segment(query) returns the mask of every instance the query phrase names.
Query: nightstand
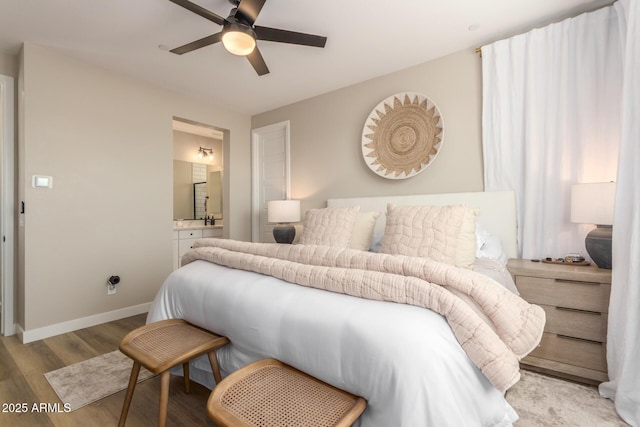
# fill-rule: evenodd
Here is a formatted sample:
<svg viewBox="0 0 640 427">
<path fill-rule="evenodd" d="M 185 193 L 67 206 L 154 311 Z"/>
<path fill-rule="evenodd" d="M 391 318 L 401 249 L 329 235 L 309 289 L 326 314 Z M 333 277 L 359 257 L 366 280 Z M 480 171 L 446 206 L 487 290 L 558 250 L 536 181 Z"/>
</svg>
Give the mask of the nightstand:
<svg viewBox="0 0 640 427">
<path fill-rule="evenodd" d="M 608 381 L 606 357 L 606 342 L 608 311 L 611 283 L 611 270 L 600 269 L 594 266 L 579 266 L 550 264 L 519 259 L 510 259 L 507 266 L 522 297 L 528 302 L 539 305 L 544 309 L 547 319 L 541 344 L 531 353 L 521 361 L 521 365 L 526 368 L 592 384 Z"/>
</svg>

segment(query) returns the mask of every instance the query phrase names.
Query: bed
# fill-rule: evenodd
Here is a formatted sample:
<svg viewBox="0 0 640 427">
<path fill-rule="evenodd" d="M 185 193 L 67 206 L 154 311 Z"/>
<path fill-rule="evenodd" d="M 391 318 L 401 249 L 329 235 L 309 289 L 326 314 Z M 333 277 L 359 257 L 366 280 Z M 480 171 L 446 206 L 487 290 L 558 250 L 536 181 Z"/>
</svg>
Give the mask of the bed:
<svg viewBox="0 0 640 427">
<path fill-rule="evenodd" d="M 328 200 L 326 209 L 307 213 L 304 232 L 326 226 L 326 221 L 313 222 L 314 215 L 350 211 L 349 220 L 338 217 L 339 226 L 349 228 L 366 212 L 370 221 L 368 251 L 333 244 L 316 244 L 310 236 L 298 245 L 256 244 L 205 238 L 183 258 L 186 264 L 168 277 L 151 306 L 147 322 L 179 317 L 230 339 L 231 343 L 217 351 L 223 377 L 255 360 L 273 357 L 328 383 L 365 398 L 369 406 L 355 425 L 368 426 L 509 426 L 518 416 L 504 398 L 504 392 L 519 379 L 518 360 L 538 345 L 544 323 L 543 311 L 520 300 L 502 260 L 515 256 L 515 201 L 511 191 Z M 474 211 L 474 240 L 481 246 L 494 246 L 484 257 L 476 247 L 473 270 L 417 256 L 389 253 L 389 237 L 385 236 L 379 249 L 378 242 L 403 208 L 447 209 L 454 205 Z M 192 361 L 191 378 L 211 389 L 214 385 L 207 358 Z M 315 236 L 324 239 L 345 233 L 329 233 L 323 229 Z M 508 316 L 527 311 L 527 317 L 511 321 Z M 442 210 L 446 222 L 457 216 Z M 482 314 L 478 308 L 497 307 Z M 452 283 L 437 285 L 445 278 Z"/>
</svg>

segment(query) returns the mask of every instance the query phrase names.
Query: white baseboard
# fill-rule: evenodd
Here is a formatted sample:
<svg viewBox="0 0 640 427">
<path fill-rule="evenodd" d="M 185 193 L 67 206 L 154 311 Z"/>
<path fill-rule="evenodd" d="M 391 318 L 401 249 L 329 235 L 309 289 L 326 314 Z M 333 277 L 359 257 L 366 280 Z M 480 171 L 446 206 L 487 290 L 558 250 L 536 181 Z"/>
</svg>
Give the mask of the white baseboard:
<svg viewBox="0 0 640 427">
<path fill-rule="evenodd" d="M 20 341 L 24 344 L 62 334 L 97 325 L 148 312 L 151 302 L 99 314 L 86 317 L 63 322 L 43 327 L 25 331 L 20 325 L 16 325 L 16 332 Z"/>
</svg>

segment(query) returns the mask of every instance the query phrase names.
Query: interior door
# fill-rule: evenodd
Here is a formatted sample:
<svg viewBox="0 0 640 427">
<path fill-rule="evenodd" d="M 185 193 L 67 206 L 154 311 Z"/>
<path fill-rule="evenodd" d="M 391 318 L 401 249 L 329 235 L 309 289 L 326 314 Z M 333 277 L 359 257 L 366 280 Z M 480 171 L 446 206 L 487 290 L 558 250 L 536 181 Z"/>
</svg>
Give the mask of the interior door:
<svg viewBox="0 0 640 427">
<path fill-rule="evenodd" d="M 14 193 L 14 163 L 15 153 L 14 130 L 14 79 L 0 74 L 0 186 L 1 190 L 0 205 L 0 306 L 1 313 L 0 318 L 0 332 L 4 335 L 13 335 L 15 331 L 13 308 L 14 300 L 14 218 L 15 212 Z"/>
<path fill-rule="evenodd" d="M 290 196 L 289 121 L 282 122 L 252 130 L 252 165 L 253 171 L 252 194 L 252 241 L 257 242 L 274 242 L 272 231 L 274 226 L 267 222 L 267 202 L 271 200 L 279 200 L 286 199 Z"/>
</svg>

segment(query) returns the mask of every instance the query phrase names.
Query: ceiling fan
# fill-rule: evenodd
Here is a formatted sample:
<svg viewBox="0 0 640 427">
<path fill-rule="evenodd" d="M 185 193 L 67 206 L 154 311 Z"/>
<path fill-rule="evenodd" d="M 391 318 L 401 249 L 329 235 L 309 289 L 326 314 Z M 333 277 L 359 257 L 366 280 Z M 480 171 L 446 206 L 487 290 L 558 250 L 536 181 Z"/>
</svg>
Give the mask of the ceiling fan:
<svg viewBox="0 0 640 427">
<path fill-rule="evenodd" d="M 181 55 L 185 53 L 211 45 L 221 41 L 227 50 L 233 54 L 246 57 L 258 75 L 268 74 L 269 70 L 256 44 L 256 40 L 260 40 L 294 44 L 323 48 L 326 43 L 327 37 L 255 25 L 254 24 L 266 0 L 229 0 L 233 7 L 228 17 L 224 18 L 187 0 L 169 0 L 172 2 L 202 17 L 222 26 L 222 31 L 173 49 L 169 52 Z"/>
</svg>

